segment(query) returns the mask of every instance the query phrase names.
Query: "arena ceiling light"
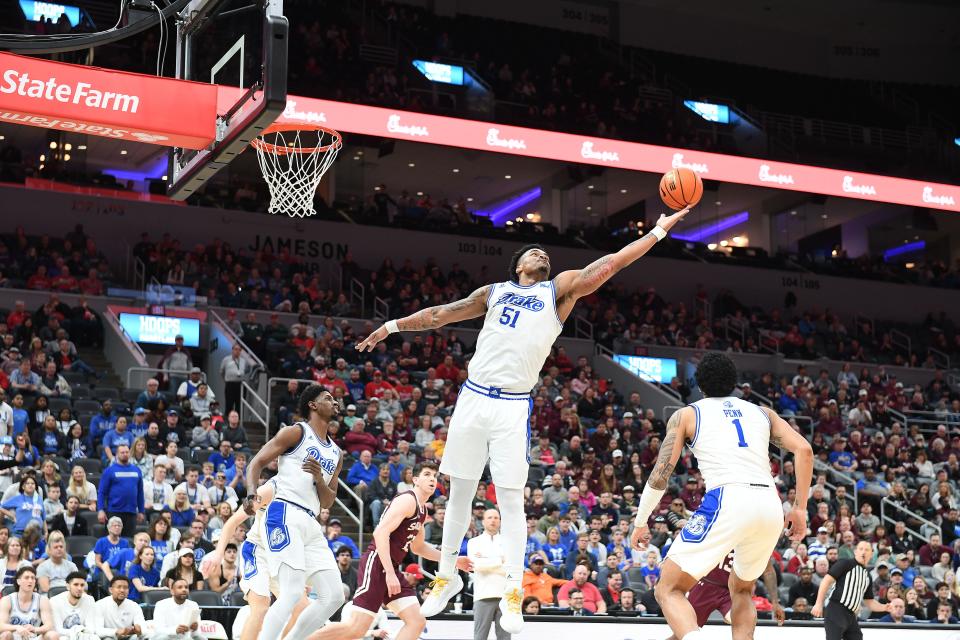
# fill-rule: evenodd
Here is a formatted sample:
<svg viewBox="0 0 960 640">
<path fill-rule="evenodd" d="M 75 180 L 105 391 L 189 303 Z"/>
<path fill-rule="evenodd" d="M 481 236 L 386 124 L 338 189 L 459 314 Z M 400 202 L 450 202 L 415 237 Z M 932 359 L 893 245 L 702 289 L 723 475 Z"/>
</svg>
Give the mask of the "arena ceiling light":
<svg viewBox="0 0 960 640">
<path fill-rule="evenodd" d="M 680 240 L 692 242 L 699 242 L 706 238 L 713 236 L 721 232 L 748 221 L 749 219 L 749 212 L 745 211 L 703 226 L 697 229 L 684 234 L 672 234 L 673 238 Z"/>
<path fill-rule="evenodd" d="M 464 70 L 461 66 L 445 64 L 420 60 L 413 60 L 412 65 L 423 75 L 430 81 L 447 84 L 460 85 L 464 85 Z"/>
<path fill-rule="evenodd" d="M 730 123 L 730 111 L 728 106 L 719 104 L 688 100 L 684 100 L 684 105 L 705 120 L 711 122 L 726 124 Z"/>
<path fill-rule="evenodd" d="M 884 260 L 888 261 L 897 256 L 918 251 L 924 250 L 926 245 L 925 241 L 921 240 L 914 242 L 910 242 L 884 251 L 883 256 Z"/>
<path fill-rule="evenodd" d="M 496 225 L 508 217 L 518 209 L 523 206 L 539 198 L 542 194 L 542 190 L 539 186 L 522 193 L 506 201 L 500 205 L 490 210 L 480 210 L 473 212 L 478 216 L 488 217 L 492 223 Z"/>
</svg>

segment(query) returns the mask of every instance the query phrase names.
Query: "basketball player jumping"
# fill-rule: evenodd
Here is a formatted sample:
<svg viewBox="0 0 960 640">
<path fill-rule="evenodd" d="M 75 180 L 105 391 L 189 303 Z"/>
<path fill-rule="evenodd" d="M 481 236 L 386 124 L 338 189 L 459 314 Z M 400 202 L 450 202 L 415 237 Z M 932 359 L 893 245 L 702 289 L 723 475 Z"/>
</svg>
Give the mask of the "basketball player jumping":
<svg viewBox="0 0 960 640">
<path fill-rule="evenodd" d="M 731 396 L 737 381 L 736 366 L 728 356 L 712 352 L 703 357 L 694 376 L 704 398 L 671 415 L 658 459 L 643 491 L 631 538 L 632 546 L 650 539 L 648 519 L 661 500 L 670 477 L 686 443 L 696 457 L 708 490 L 699 509 L 692 515 L 669 550 L 654 594 L 676 638 L 683 640 L 702 639 L 695 609 L 685 595 L 733 549 L 734 555 L 728 585 L 730 593 L 732 630 L 734 640 L 752 639 L 757 617 L 752 600 L 754 582 L 769 564 L 770 557 L 785 526 L 796 541 L 806 534 L 806 507 L 812 476 L 813 455 L 810 444 L 774 412 Z M 785 519 L 782 504 L 771 477 L 768 450 L 771 443 L 794 453 L 796 476 L 796 499 Z"/>
<path fill-rule="evenodd" d="M 526 531 L 523 498 L 529 463 L 529 419 L 532 406 L 531 392 L 550 349 L 577 300 L 594 292 L 612 277 L 644 255 L 688 213 L 688 208 L 668 216 L 662 215 L 651 232 L 614 253 L 602 257 L 581 270 L 563 271 L 550 281 L 550 258 L 540 245 L 527 245 L 515 253 L 511 261 L 508 281 L 483 286 L 464 299 L 444 305 L 427 308 L 402 319 L 388 321 L 356 346 L 359 351 L 370 350 L 396 331 L 422 331 L 485 315 L 474 356 L 469 364 L 469 378 L 462 387 L 449 428 L 440 471 L 450 476 L 451 486 L 443 532 L 439 571 L 421 611 L 427 617 L 440 613 L 464 585 L 454 567 L 471 515 L 471 501 L 488 460 L 501 511 L 506 563 L 506 590 L 501 604 L 501 627 L 508 633 L 520 633 L 523 623 L 521 608 Z"/>
<path fill-rule="evenodd" d="M 262 469 L 270 460 L 279 459 L 278 472 L 274 479 L 275 495 L 265 514 L 263 537 L 269 574 L 277 578 L 279 595 L 264 617 L 259 640 L 277 640 L 308 584 L 313 588 L 317 598 L 302 613 L 286 637 L 291 640 L 302 640 L 328 620 L 344 602 L 339 569 L 316 516 L 322 508 L 329 508 L 335 500 L 342 463 L 341 451 L 328 435 L 329 421 L 338 416 L 339 406 L 332 394 L 321 386 L 313 384 L 306 388 L 300 396 L 298 411 L 306 420 L 280 430 L 256 455 L 248 465 L 246 479 L 248 495 L 254 496 Z M 319 464 L 320 472 L 315 475 L 316 465 L 309 463 L 310 458 Z"/>
<path fill-rule="evenodd" d="M 373 533 L 373 540 L 360 560 L 358 568 L 359 582 L 353 601 L 353 608 L 349 620 L 329 624 L 310 636 L 309 640 L 352 640 L 363 637 L 382 606 L 387 607 L 404 623 L 394 640 L 417 640 L 426 624 L 413 588 L 398 578 L 397 568 L 409 551 L 431 561 L 439 561 L 440 551 L 425 542 L 422 526 L 426 516 L 425 504 L 433 495 L 436 489 L 438 469 L 434 463 L 424 462 L 414 469 L 413 490 L 401 493 L 392 500 Z M 465 556 L 457 560 L 457 569 L 469 571 L 472 565 Z"/>
</svg>

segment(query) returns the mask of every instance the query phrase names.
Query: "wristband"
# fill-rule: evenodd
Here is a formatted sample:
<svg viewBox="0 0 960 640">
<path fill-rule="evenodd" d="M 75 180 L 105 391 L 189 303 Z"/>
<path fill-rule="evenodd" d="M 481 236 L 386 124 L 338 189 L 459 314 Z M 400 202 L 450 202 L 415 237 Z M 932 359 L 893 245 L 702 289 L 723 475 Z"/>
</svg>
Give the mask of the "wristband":
<svg viewBox="0 0 960 640">
<path fill-rule="evenodd" d="M 389 334 L 397 333 L 399 330 L 398 325 L 396 320 L 387 320 L 384 324 Z"/>
<path fill-rule="evenodd" d="M 641 496 L 636 517 L 634 523 L 636 527 L 646 526 L 649 518 L 654 509 L 659 505 L 666 489 L 653 489 L 648 484 L 644 489 Z"/>
<path fill-rule="evenodd" d="M 657 238 L 657 241 L 663 240 L 667 236 L 667 232 L 663 229 L 657 225 L 651 229 L 650 233 Z"/>
</svg>

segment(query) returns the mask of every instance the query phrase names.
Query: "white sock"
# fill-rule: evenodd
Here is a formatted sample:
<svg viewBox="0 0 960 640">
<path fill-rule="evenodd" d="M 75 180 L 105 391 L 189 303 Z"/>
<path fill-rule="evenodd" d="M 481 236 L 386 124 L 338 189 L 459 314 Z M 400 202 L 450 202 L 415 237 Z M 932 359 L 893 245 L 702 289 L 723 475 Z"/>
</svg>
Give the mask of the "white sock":
<svg viewBox="0 0 960 640">
<path fill-rule="evenodd" d="M 697 629 L 686 634 L 681 640 L 705 640 L 705 636 L 701 630 Z"/>
<path fill-rule="evenodd" d="M 445 519 L 442 532 L 441 555 L 437 575 L 446 578 L 452 577 L 456 572 L 456 561 L 459 555 L 462 542 L 468 529 L 472 511 L 471 504 L 478 485 L 478 480 L 472 480 L 450 476 L 450 493 L 446 505 Z"/>
<path fill-rule="evenodd" d="M 508 589 L 520 588 L 525 564 L 524 559 L 527 538 L 526 521 L 522 489 L 510 489 L 497 487 L 497 498 L 501 516 L 501 536 L 505 558 L 505 569 Z"/>
</svg>

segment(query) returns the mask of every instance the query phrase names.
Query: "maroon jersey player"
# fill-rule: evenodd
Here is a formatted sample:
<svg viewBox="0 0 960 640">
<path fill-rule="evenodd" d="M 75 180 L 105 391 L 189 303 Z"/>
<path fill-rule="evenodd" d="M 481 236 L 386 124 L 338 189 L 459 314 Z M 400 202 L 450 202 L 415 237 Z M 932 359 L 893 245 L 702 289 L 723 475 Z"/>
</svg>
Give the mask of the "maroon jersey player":
<svg viewBox="0 0 960 640">
<path fill-rule="evenodd" d="M 696 583 L 688 593 L 687 598 L 696 613 L 698 627 L 704 627 L 712 611 L 718 611 L 727 623 L 731 623 L 730 612 L 732 603 L 728 586 L 734 554 L 730 552 L 721 563 Z M 782 625 L 785 618 L 785 613 L 779 602 L 776 573 L 771 559 L 763 575 L 764 584 L 773 607 L 773 614 L 778 623 Z M 675 636 L 671 636 L 670 640 L 675 640 Z"/>
<path fill-rule="evenodd" d="M 349 620 L 328 624 L 310 636 L 308 640 L 350 640 L 364 636 L 381 607 L 386 607 L 401 619 L 403 626 L 396 636 L 396 640 L 416 640 L 424 629 L 426 621 L 420 610 L 420 604 L 412 587 L 398 578 L 397 567 L 410 551 L 430 561 L 438 561 L 440 554 L 438 549 L 424 541 L 423 525 L 426 515 L 424 505 L 436 490 L 438 467 L 435 463 L 425 462 L 414 468 L 413 489 L 397 495 L 384 512 L 373 534 L 373 540 L 361 557 L 358 567 L 358 586 L 354 596 L 352 612 Z M 470 571 L 470 562 L 465 556 L 456 561 L 458 569 Z"/>
</svg>

